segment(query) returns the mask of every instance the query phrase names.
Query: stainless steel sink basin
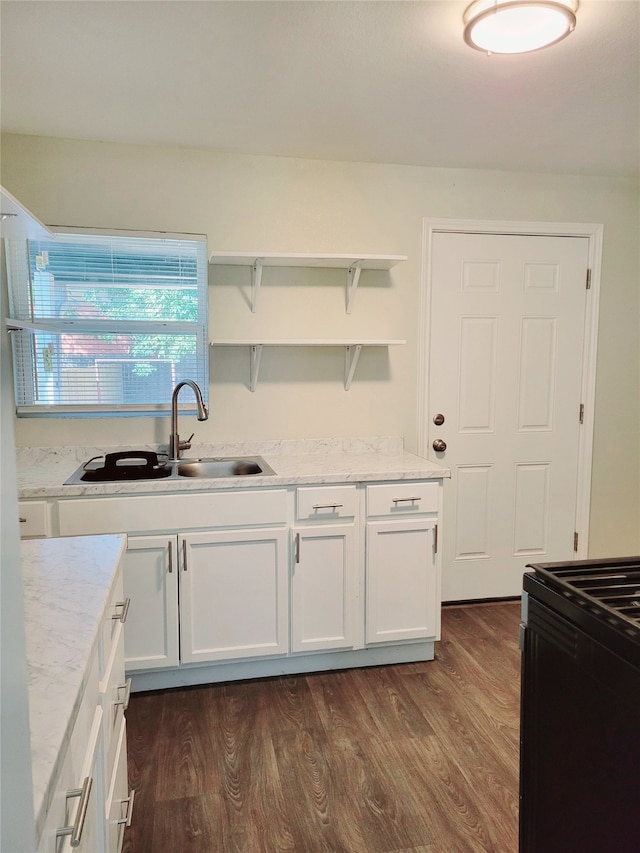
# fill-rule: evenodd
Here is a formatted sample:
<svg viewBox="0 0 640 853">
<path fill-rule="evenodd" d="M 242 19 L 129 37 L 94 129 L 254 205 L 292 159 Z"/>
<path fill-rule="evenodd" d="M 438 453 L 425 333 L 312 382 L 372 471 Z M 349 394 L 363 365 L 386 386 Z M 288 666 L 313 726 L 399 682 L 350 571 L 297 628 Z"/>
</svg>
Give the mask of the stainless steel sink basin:
<svg viewBox="0 0 640 853">
<path fill-rule="evenodd" d="M 178 477 L 208 478 L 231 477 L 253 475 L 257 474 L 272 475 L 273 471 L 261 457 L 241 457 L 239 458 L 217 458 L 183 459 L 176 463 L 170 463 Z"/>
<path fill-rule="evenodd" d="M 218 458 L 184 458 L 174 462 L 163 462 L 156 459 L 153 465 L 151 459 L 145 457 L 156 456 L 146 452 L 134 453 L 111 454 L 114 458 L 121 456 L 129 460 L 142 456 L 142 464 L 132 464 L 124 465 L 114 464 L 102 465 L 102 457 L 96 457 L 83 465 L 66 481 L 64 485 L 72 485 L 87 482 L 113 482 L 192 478 L 209 479 L 255 475 L 274 475 L 274 472 L 261 456 Z"/>
</svg>

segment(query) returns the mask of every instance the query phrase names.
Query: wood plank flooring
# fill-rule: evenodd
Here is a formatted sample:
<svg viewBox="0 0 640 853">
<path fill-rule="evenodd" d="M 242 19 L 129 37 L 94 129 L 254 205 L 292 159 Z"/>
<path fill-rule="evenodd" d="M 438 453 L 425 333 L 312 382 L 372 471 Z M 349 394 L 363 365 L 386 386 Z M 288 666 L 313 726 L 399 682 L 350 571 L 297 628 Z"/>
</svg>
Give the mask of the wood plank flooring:
<svg viewBox="0 0 640 853">
<path fill-rule="evenodd" d="M 215 685 L 133 695 L 127 712 L 129 783 L 136 791 L 133 821 L 125 834 L 124 853 L 418 853 L 517 853 L 520 655 L 518 649 L 519 602 L 445 607 L 435 661 Z"/>
</svg>

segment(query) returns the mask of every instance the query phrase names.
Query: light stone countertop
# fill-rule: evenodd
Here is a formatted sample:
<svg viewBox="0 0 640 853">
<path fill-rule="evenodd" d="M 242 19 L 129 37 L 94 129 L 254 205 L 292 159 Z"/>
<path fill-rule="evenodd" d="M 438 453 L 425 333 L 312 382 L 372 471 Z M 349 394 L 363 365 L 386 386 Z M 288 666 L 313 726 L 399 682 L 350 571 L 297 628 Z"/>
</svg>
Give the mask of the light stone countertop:
<svg viewBox="0 0 640 853">
<path fill-rule="evenodd" d="M 182 456 L 186 458 L 215 457 L 262 456 L 276 474 L 204 479 L 183 478 L 111 483 L 85 483 L 63 485 L 80 465 L 93 457 L 118 450 L 131 449 L 160 451 L 158 446 L 115 447 L 37 448 L 19 449 L 17 455 L 18 488 L 20 499 L 27 499 L 128 494 L 184 492 L 311 484 L 428 479 L 450 477 L 449 468 L 405 451 L 401 438 L 372 437 L 366 438 L 293 440 L 257 442 L 233 442 L 195 445 Z"/>
<path fill-rule="evenodd" d="M 126 547 L 126 535 L 97 535 L 26 541 L 21 542 L 23 582 L 34 802 L 37 836 L 41 834 L 55 784 L 79 708 L 90 661 L 97 647 L 101 627 L 118 565 Z"/>
</svg>

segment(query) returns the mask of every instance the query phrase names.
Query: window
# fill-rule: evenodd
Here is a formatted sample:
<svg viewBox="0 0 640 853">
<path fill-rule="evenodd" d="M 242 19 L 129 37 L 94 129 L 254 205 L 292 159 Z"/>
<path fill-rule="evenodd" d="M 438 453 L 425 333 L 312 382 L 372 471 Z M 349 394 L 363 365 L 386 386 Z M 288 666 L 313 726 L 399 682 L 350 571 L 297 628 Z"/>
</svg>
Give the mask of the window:
<svg viewBox="0 0 640 853">
<path fill-rule="evenodd" d="M 12 333 L 16 404 L 19 416 L 159 415 L 169 411 L 172 389 L 182 379 L 196 380 L 206 398 L 208 391 L 207 275 L 206 242 L 203 236 L 126 236 L 118 234 L 61 233 L 49 241 L 7 241 L 9 296 L 12 326 L 22 329 Z M 196 410 L 186 393 L 181 401 L 183 411 Z"/>
</svg>

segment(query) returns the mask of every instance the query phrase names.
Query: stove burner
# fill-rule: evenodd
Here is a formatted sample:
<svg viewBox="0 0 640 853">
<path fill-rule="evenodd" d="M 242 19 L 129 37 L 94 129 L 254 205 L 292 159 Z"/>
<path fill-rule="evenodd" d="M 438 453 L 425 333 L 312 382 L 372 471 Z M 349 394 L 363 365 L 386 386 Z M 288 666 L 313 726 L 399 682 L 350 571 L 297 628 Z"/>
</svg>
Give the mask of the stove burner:
<svg viewBox="0 0 640 853">
<path fill-rule="evenodd" d="M 615 559 L 582 561 L 578 563 L 567 562 L 561 563 L 531 564 L 528 568 L 534 569 L 536 575 L 549 586 L 559 590 L 568 598 L 589 609 L 624 631 L 628 635 L 640 640 L 640 557 Z"/>
</svg>

